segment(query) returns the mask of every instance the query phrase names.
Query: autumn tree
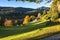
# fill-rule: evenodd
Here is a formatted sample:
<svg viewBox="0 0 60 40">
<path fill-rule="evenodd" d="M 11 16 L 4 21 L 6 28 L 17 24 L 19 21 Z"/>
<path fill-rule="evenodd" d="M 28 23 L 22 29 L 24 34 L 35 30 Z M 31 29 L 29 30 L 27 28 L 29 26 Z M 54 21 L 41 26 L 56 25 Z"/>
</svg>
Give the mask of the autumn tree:
<svg viewBox="0 0 60 40">
<path fill-rule="evenodd" d="M 42 17 L 41 13 L 38 13 L 37 18 L 37 19 L 41 19 Z"/>
<path fill-rule="evenodd" d="M 4 23 L 4 26 L 12 26 L 12 20 L 10 20 L 6 19 Z"/>
<path fill-rule="evenodd" d="M 59 16 L 59 12 L 60 8 L 59 10 L 60 7 L 59 2 L 60 4 L 60 0 L 53 0 L 52 4 L 49 10 L 46 15 L 44 14 L 47 12 L 43 11 L 43 15 L 44 15 L 42 18 L 42 19 L 46 19 L 46 20 L 50 19 L 52 21 L 58 18 Z"/>
<path fill-rule="evenodd" d="M 49 17 L 48 15 L 48 19 L 50 16 L 51 20 L 53 20 L 59 17 L 59 7 L 60 5 L 59 4 L 60 0 L 54 0 L 52 3 L 51 7 L 48 13 Z"/>
<path fill-rule="evenodd" d="M 30 17 L 30 21 L 33 21 L 35 18 L 35 16 L 33 15 L 31 16 Z"/>
<path fill-rule="evenodd" d="M 44 16 L 46 14 L 46 10 L 44 10 L 42 15 Z"/>
<path fill-rule="evenodd" d="M 23 24 L 27 24 L 29 21 L 29 16 L 27 15 L 24 19 Z"/>
<path fill-rule="evenodd" d="M 47 2 L 46 3 L 50 3 L 51 1 L 53 1 L 48 14 L 43 17 L 47 17 L 47 19 L 50 19 L 50 17 L 53 18 L 52 16 L 56 16 L 57 17 L 57 15 L 54 15 L 55 12 L 59 15 L 60 12 L 60 0 L 46 0 Z M 43 2 L 43 0 L 16 0 L 16 1 L 29 1 L 30 2 L 40 3 Z M 57 12 L 57 11 L 59 11 Z M 59 13 L 58 13 L 59 12 Z"/>
</svg>

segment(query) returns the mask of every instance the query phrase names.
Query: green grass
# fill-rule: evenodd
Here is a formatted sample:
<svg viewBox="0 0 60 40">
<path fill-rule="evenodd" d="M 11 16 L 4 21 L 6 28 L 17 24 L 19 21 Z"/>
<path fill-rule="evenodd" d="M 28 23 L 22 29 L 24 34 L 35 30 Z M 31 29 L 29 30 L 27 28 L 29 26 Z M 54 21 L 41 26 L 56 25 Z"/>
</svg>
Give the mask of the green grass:
<svg viewBox="0 0 60 40">
<path fill-rule="evenodd" d="M 41 37 L 39 36 L 43 37 L 41 35 L 45 36 L 43 35 L 49 33 L 47 32 L 42 33 L 43 31 L 47 31 L 47 29 L 50 30 L 49 28 L 52 27 L 54 27 L 59 26 L 60 29 L 60 26 L 60 25 L 52 24 L 46 25 L 47 21 L 44 21 L 42 22 L 30 23 L 23 26 L 15 27 L 16 26 L 10 27 L 0 27 L 0 40 L 12 40 L 10 39 L 16 40 L 14 39 L 18 40 L 16 39 L 21 40 L 22 39 L 23 40 L 23 39 L 27 40 L 32 38 L 32 40 L 35 36 L 37 39 L 37 36 Z M 58 28 L 58 31 L 55 32 L 57 32 L 60 31 Z M 55 25 L 56 25 L 57 26 L 55 26 Z M 54 31 L 53 30 L 53 32 L 54 32 Z"/>
<path fill-rule="evenodd" d="M 14 27 L 16 26 L 10 27 L 1 27 L 0 30 L 0 38 L 12 35 L 15 35 L 27 32 L 35 30 L 40 28 L 44 26 L 41 25 L 44 25 L 45 22 L 41 24 L 42 23 L 40 23 L 36 25 L 31 25 L 35 23 L 30 23 L 26 25 L 17 27 L 18 26 Z"/>
</svg>

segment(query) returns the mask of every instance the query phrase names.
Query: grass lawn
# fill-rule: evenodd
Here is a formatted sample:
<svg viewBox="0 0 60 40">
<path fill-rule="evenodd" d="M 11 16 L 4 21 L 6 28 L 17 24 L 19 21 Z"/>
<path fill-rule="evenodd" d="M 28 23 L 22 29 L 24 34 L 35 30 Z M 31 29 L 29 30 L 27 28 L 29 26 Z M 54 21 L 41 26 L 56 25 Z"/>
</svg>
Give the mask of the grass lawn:
<svg viewBox="0 0 60 40">
<path fill-rule="evenodd" d="M 47 26 L 46 27 L 46 22 L 48 21 L 42 21 L 44 22 L 31 23 L 28 24 L 23 26 L 17 27 L 1 27 L 0 30 L 0 40 L 27 40 L 34 39 L 35 40 L 37 38 L 41 38 L 52 34 L 58 32 L 60 32 L 60 25 L 59 24 L 57 25 L 49 26 L 51 25 Z M 35 24 L 35 25 L 34 26 L 34 24 Z"/>
</svg>

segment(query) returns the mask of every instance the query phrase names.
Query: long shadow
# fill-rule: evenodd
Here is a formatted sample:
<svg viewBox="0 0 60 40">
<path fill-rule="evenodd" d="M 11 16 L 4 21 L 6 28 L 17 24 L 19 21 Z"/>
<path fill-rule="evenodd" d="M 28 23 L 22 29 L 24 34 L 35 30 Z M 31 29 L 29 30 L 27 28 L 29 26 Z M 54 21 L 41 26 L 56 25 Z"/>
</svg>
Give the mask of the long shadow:
<svg viewBox="0 0 60 40">
<path fill-rule="evenodd" d="M 50 26 L 59 25 L 60 23 L 60 22 L 58 22 L 48 21 L 47 23 L 46 21 L 46 26 Z"/>
<path fill-rule="evenodd" d="M 38 28 L 40 27 L 40 29 L 47 27 L 50 27 L 56 25 L 60 25 L 60 23 L 58 22 L 46 21 L 48 22 L 41 23 L 41 25 L 39 24 L 34 26 Z"/>
<path fill-rule="evenodd" d="M 57 24 L 47 25 L 47 22 L 42 23 L 37 25 L 30 25 L 30 24 L 18 27 L 7 27 L 3 28 L 5 27 L 0 28 L 0 38 L 7 37 L 8 36 L 20 34 L 32 31 L 37 29 L 41 29 L 42 31 L 42 28 L 54 25 L 58 25 Z"/>
</svg>

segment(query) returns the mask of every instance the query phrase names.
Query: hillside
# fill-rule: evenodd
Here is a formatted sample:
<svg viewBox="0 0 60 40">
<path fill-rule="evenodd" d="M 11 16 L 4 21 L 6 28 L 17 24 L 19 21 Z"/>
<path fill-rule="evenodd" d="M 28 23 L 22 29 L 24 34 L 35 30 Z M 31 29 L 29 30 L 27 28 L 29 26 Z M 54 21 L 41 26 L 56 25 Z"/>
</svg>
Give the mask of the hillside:
<svg viewBox="0 0 60 40">
<path fill-rule="evenodd" d="M 23 12 L 34 10 L 34 9 L 29 8 L 17 7 L 16 8 L 12 7 L 0 7 L 0 11 L 8 11 L 12 10 L 19 11 L 25 11 Z"/>
<path fill-rule="evenodd" d="M 0 7 L 0 16 L 2 16 L 6 18 L 14 19 L 14 17 L 18 19 L 24 18 L 26 15 L 33 15 L 37 16 L 37 12 L 38 14 L 40 10 L 41 14 L 44 10 L 48 10 L 50 9 L 47 7 L 41 7 L 37 9 L 26 8 L 20 7 L 15 8 L 11 7 Z M 48 9 L 46 9 L 46 8 L 47 8 Z"/>
<path fill-rule="evenodd" d="M 2 19 L 0 18 L 0 23 L 2 26 L 0 26 L 0 40 L 7 40 L 8 39 L 8 40 L 44 40 L 46 38 L 48 39 L 47 37 L 50 37 L 51 38 L 51 36 L 53 36 L 57 34 L 58 37 L 58 34 L 60 34 L 60 18 L 59 17 L 60 16 L 59 13 L 55 12 L 54 13 L 51 13 L 51 11 L 47 13 L 47 11 L 51 8 L 48 8 L 48 7 L 41 7 L 36 9 L 30 9 L 30 8 L 21 8 L 21 7 L 18 7 L 18 8 L 12 8 L 12 7 L 8 7 L 5 9 L 5 7 L 2 7 L 0 8 L 0 15 L 2 17 Z M 31 15 L 34 15 L 33 17 L 36 16 L 36 18 L 34 19 L 33 21 L 28 20 L 31 19 L 29 18 Z M 23 20 L 22 19 L 25 19 L 25 21 L 24 22 L 27 22 L 27 24 L 23 24 L 22 23 L 21 24 L 19 22 L 22 22 Z M 16 25 L 13 25 L 13 21 L 17 22 Z M 26 19 L 25 19 L 25 16 L 27 15 Z M 6 25 L 4 25 L 4 22 L 6 23 Z M 37 21 L 34 20 L 37 19 Z M 54 14 L 53 16 L 52 14 Z M 7 20 L 5 20 L 7 18 Z M 5 20 L 5 21 L 3 21 L 3 20 Z M 16 20 L 18 20 L 18 22 Z M 44 10 L 46 10 L 44 11 Z M 39 18 L 41 18 L 39 19 Z M 4 19 L 2 20 L 2 19 Z M 9 24 L 11 24 L 9 25 Z M 41 14 L 40 13 L 41 13 Z M 42 13 L 43 13 L 43 14 Z M 55 14 L 54 13 L 55 13 Z M 39 15 L 38 15 L 39 14 Z M 42 15 L 41 15 L 42 14 Z M 59 16 L 58 16 L 59 15 Z M 18 19 L 19 19 L 19 20 Z M 6 21 L 6 22 L 5 21 Z M 35 22 L 34 21 L 35 21 Z M 19 23 L 19 24 L 18 24 Z M 3 25 L 2 24 L 3 24 Z M 7 26 L 8 25 L 8 26 Z M 12 25 L 12 26 L 11 26 Z"/>
<path fill-rule="evenodd" d="M 34 9 L 28 8 L 16 7 L 18 8 L 8 7 L 0 7 L 0 16 L 4 17 L 3 18 L 3 19 L 6 18 L 15 19 L 13 18 L 17 19 L 16 18 L 18 19 L 23 18 L 27 15 L 25 14 L 27 11 L 36 10 Z M 23 15 L 23 16 L 22 17 L 22 15 Z"/>
<path fill-rule="evenodd" d="M 46 26 L 47 21 L 46 20 L 41 22 L 36 22 L 36 23 L 29 23 L 30 24 L 24 25 L 24 26 L 20 26 L 20 27 L 6 27 L 5 29 L 4 27 L 0 28 L 1 31 L 0 32 L 1 35 L 0 35 L 0 40 L 7 40 L 8 39 L 8 40 L 40 40 L 41 38 L 45 38 L 45 37 L 51 36 L 51 35 L 57 34 L 57 33 L 60 33 L 60 25 L 59 24 L 56 24 L 54 23 L 54 24 L 52 23 L 52 24 Z M 34 25 L 34 24 L 36 24 Z M 53 24 L 53 25 L 52 24 Z"/>
</svg>

